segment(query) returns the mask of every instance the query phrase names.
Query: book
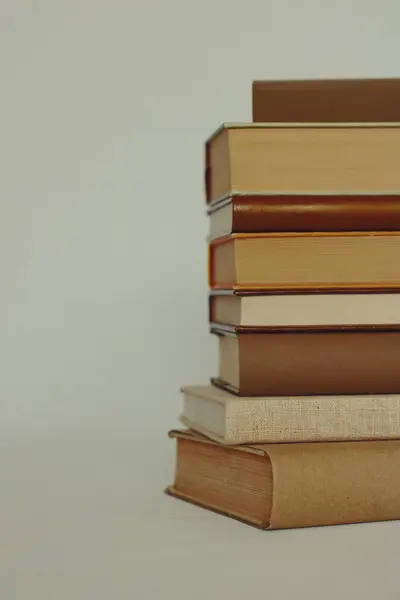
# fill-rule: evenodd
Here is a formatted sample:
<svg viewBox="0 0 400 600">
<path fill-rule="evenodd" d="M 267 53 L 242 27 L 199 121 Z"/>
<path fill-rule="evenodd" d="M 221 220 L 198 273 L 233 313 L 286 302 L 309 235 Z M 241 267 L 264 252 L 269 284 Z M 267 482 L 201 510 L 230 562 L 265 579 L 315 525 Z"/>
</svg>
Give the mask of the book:
<svg viewBox="0 0 400 600">
<path fill-rule="evenodd" d="M 329 397 L 320 395 L 306 396 L 295 396 L 237 397 L 228 392 L 211 385 L 182 387 L 183 405 L 180 421 L 186 426 L 222 444 L 231 445 L 259 443 L 352 441 L 400 438 L 400 395 L 393 394 L 335 395 Z"/>
<path fill-rule="evenodd" d="M 262 396 L 354 394 L 368 394 L 375 393 L 400 394 L 400 330 L 383 330 L 370 328 L 372 330 L 301 330 L 269 331 L 253 333 L 240 331 L 231 334 L 223 330 L 213 329 L 219 342 L 219 375 L 212 379 L 213 383 L 240 396 Z"/>
<path fill-rule="evenodd" d="M 225 447 L 191 431 L 169 431 L 169 437 L 176 440 L 176 467 L 174 483 L 165 491 L 171 495 L 263 529 L 279 529 L 393 520 L 400 518 L 400 487 L 397 482 L 400 475 L 400 441 L 348 442 L 333 443 L 273 444 Z"/>
<path fill-rule="evenodd" d="M 234 331 L 246 330 L 283 329 L 292 328 L 343 329 L 347 327 L 366 328 L 400 328 L 400 295 L 396 293 L 286 293 L 276 293 L 244 292 L 232 290 L 215 290 L 209 294 L 209 321 L 212 327 Z"/>
<path fill-rule="evenodd" d="M 217 203 L 208 205 L 209 227 L 208 239 L 211 240 L 234 233 L 335 231 L 385 231 L 400 230 L 400 194 L 366 194 L 348 193 L 300 194 L 294 192 L 290 194 L 239 194 L 225 198 Z"/>
<path fill-rule="evenodd" d="M 317 193 L 332 192 L 374 193 L 378 195 L 384 192 L 398 194 L 400 190 L 400 171 L 398 167 L 398 158 L 400 151 L 400 123 L 332 124 L 239 123 L 235 124 L 223 124 L 207 141 L 205 147 L 205 190 L 207 203 L 216 202 L 231 195 L 255 193 L 261 194 L 274 193 Z"/>
<path fill-rule="evenodd" d="M 400 121 L 400 78 L 384 78 L 378 79 L 368 78 L 366 79 L 296 80 L 284 81 L 253 81 L 252 88 L 252 117 L 254 122 L 303 122 L 339 122 L 354 121 L 367 122 L 371 121 L 384 122 Z"/>
<path fill-rule="evenodd" d="M 232 234 L 209 243 L 209 286 L 214 289 L 261 290 L 312 290 L 316 289 L 335 290 L 345 289 L 382 290 L 398 289 L 400 285 L 400 232 L 312 232 L 300 233 Z"/>
</svg>

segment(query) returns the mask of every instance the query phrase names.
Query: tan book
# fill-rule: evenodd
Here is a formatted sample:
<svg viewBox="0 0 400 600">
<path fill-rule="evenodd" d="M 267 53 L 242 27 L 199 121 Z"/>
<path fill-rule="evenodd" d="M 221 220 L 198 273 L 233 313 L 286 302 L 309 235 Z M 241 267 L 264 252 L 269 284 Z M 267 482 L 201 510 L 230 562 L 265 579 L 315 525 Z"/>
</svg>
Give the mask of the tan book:
<svg viewBox="0 0 400 600">
<path fill-rule="evenodd" d="M 219 376 L 212 380 L 215 384 L 241 396 L 304 396 L 310 394 L 400 394 L 400 329 L 371 328 L 367 329 L 307 329 L 267 330 L 259 332 L 240 330 L 233 332 L 213 327 L 212 331 L 218 334 L 219 352 Z"/>
<path fill-rule="evenodd" d="M 308 444 L 281 444 L 223 447 L 191 431 L 170 431 L 170 437 L 176 439 L 177 453 L 175 481 L 166 491 L 171 495 L 263 529 L 279 529 L 393 520 L 400 518 L 400 441 L 352 442 Z"/>
<path fill-rule="evenodd" d="M 201 385 L 182 387 L 183 409 L 180 419 L 184 425 L 224 445 L 262 443 L 352 441 L 400 438 L 400 395 L 357 395 L 282 397 L 237 397 L 214 386 Z"/>
<path fill-rule="evenodd" d="M 205 171 L 206 199 L 208 203 L 220 201 L 224 198 L 237 194 L 300 193 L 348 192 L 369 193 L 398 193 L 400 189 L 400 170 L 397 165 L 400 152 L 400 123 L 340 124 L 290 124 L 240 123 L 236 124 L 223 124 L 206 143 Z"/>
<path fill-rule="evenodd" d="M 268 328 L 339 328 L 352 327 L 363 328 L 400 327 L 400 293 L 294 293 L 286 294 L 269 293 L 245 293 L 232 290 L 218 290 L 210 294 L 209 319 L 212 326 L 216 325 L 228 329 L 247 329 L 262 330 Z"/>
<path fill-rule="evenodd" d="M 209 286 L 214 289 L 261 290 L 313 290 L 317 289 L 336 290 L 345 289 L 383 290 L 400 288 L 400 232 L 380 232 L 343 232 L 239 234 L 233 234 L 209 244 Z"/>
</svg>

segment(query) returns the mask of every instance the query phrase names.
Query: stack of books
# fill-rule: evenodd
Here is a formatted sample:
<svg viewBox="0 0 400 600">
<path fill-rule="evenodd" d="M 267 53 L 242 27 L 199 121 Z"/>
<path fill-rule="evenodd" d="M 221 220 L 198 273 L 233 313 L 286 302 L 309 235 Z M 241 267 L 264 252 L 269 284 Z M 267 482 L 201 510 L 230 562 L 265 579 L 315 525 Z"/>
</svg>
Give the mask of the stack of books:
<svg viewBox="0 0 400 600">
<path fill-rule="evenodd" d="M 219 347 L 219 372 L 208 385 L 184 387 L 181 421 L 187 428 L 169 432 L 177 444 L 176 480 L 167 490 L 170 494 L 265 529 L 271 529 L 400 519 L 400 79 L 315 82 L 254 82 L 253 87 L 253 123 L 222 125 L 206 143 L 205 162 L 206 199 L 209 218 L 209 318 L 211 332 L 217 336 Z"/>
</svg>

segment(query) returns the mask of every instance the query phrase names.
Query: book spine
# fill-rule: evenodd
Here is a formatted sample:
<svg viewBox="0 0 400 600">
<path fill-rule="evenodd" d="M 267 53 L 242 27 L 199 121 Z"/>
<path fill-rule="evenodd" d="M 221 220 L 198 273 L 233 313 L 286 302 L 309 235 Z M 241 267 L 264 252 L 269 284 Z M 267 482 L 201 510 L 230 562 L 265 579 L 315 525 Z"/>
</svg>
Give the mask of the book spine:
<svg viewBox="0 0 400 600">
<path fill-rule="evenodd" d="M 391 231 L 400 230 L 400 195 L 362 195 L 358 196 L 346 195 L 339 196 L 319 195 L 301 195 L 291 196 L 283 195 L 269 196 L 242 195 L 232 197 L 232 233 L 291 232 L 308 232 L 319 231 L 323 232 L 342 231 Z"/>
<path fill-rule="evenodd" d="M 211 201 L 211 174 L 210 147 L 209 142 L 206 142 L 204 149 L 204 193 L 206 204 L 209 204 Z"/>
<path fill-rule="evenodd" d="M 278 81 L 279 82 L 257 81 L 253 82 L 252 97 L 253 122 L 400 122 L 400 79 L 361 79 L 352 80 Z"/>
</svg>

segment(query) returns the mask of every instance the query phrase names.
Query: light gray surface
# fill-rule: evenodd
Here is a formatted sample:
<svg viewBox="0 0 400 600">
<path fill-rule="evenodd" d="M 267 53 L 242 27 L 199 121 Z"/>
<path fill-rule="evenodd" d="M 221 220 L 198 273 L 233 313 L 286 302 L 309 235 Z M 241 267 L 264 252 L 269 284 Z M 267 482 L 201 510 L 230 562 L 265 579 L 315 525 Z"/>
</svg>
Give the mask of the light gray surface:
<svg viewBox="0 0 400 600">
<path fill-rule="evenodd" d="M 333 598 L 351 596 L 397 598 L 400 579 L 397 567 L 399 526 L 394 524 L 266 534 L 163 496 L 161 491 L 173 475 L 173 445 L 165 435 L 175 425 L 180 408 L 179 385 L 205 382 L 216 370 L 216 343 L 207 330 L 206 239 L 207 228 L 203 192 L 203 141 L 222 121 L 243 121 L 251 117 L 251 81 L 256 78 L 398 75 L 400 3 L 393 1 L 250 0 L 236 3 L 219 0 L 1 0 L 0 5 L 0 283 L 0 549 L 0 598 L 6 600 L 101 600 L 216 597 L 236 600 L 250 594 L 278 598 Z"/>
<path fill-rule="evenodd" d="M 400 523 L 389 523 L 275 532 L 264 532 L 163 495 L 160 490 L 170 481 L 173 441 L 166 446 L 154 438 L 151 451 L 138 453 L 138 446 L 143 449 L 146 442 L 126 431 L 60 432 L 56 435 L 12 437 L 1 441 L 0 464 L 2 476 L 1 511 L 0 597 L 9 600 L 63 600 L 161 598 L 173 600 L 215 598 L 230 600 L 266 597 L 282 600 L 292 597 L 303 599 L 374 598 L 397 599 L 400 580 L 398 569 Z"/>
</svg>

